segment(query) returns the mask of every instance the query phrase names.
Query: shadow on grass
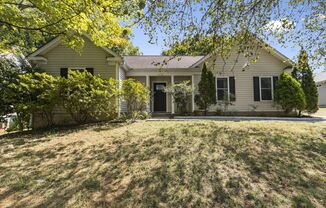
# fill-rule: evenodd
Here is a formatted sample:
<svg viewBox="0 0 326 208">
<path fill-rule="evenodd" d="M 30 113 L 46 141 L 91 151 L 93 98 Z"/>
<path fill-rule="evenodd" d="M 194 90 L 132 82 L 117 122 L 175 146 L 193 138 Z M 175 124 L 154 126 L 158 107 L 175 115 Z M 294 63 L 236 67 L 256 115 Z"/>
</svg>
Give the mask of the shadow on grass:
<svg viewBox="0 0 326 208">
<path fill-rule="evenodd" d="M 252 125 L 242 129 L 233 129 L 228 126 L 217 126 L 212 123 L 206 123 L 162 125 L 158 123 L 153 129 L 142 129 L 143 134 L 126 130 L 119 132 L 119 137 L 109 138 L 107 143 L 85 146 L 78 140 L 69 146 L 61 144 L 37 151 L 26 148 L 18 154 L 9 154 L 0 159 L 0 191 L 0 203 L 14 195 L 15 199 L 10 206 L 15 207 L 285 207 L 313 207 L 324 204 L 326 196 L 325 181 L 325 140 L 318 131 L 311 135 L 296 133 L 292 135 L 285 134 L 285 130 L 278 130 L 273 134 L 265 129 L 256 127 Z M 51 135 L 58 135 L 70 133 L 85 128 L 89 128 L 93 131 L 110 131 L 125 124 L 98 124 L 71 130 L 62 129 L 54 131 Z M 144 128 L 135 124 L 134 128 Z"/>
<path fill-rule="evenodd" d="M 54 136 L 58 137 L 65 136 L 69 134 L 78 132 L 82 130 L 88 129 L 92 129 L 97 132 L 102 131 L 110 130 L 121 127 L 127 125 L 126 123 L 116 122 L 101 122 L 97 123 L 88 124 L 80 125 L 58 126 L 48 128 L 33 130 L 28 130 L 20 132 L 16 132 L 0 135 L 0 144 L 12 144 L 16 146 L 27 144 L 25 143 L 35 144 L 35 145 L 41 142 L 49 141 L 48 137 Z"/>
</svg>

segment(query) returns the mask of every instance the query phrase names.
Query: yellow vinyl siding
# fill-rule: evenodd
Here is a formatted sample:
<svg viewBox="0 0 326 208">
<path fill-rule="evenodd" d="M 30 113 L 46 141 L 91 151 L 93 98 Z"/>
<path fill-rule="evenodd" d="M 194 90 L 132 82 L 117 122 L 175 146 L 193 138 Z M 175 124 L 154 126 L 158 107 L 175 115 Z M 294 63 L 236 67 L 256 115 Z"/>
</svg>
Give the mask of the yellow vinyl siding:
<svg viewBox="0 0 326 208">
<path fill-rule="evenodd" d="M 116 78 L 116 66 L 114 62 L 108 64 L 107 58 L 113 56 L 101 48 L 96 46 L 88 39 L 84 37 L 85 43 L 84 47 L 80 54 L 72 49 L 71 49 L 64 45 L 60 44 L 48 52 L 41 55 L 47 58 L 47 63 L 39 66 L 47 73 L 54 75 L 60 75 L 60 68 L 65 68 L 74 67 L 78 68 L 83 67 L 94 68 L 94 75 L 100 75 L 104 78 L 110 78 L 108 77 Z"/>
<path fill-rule="evenodd" d="M 260 57 L 256 63 L 252 63 L 242 72 L 242 68 L 248 60 L 244 56 L 239 56 L 238 62 L 235 66 L 233 70 L 232 69 L 236 59 L 236 55 L 232 55 L 224 66 L 223 60 L 218 56 L 214 65 L 212 65 L 212 61 L 216 58 L 208 60 L 208 66 L 213 68 L 214 76 L 234 76 L 235 78 L 236 101 L 229 108 L 230 111 L 251 111 L 254 109 L 250 106 L 253 105 L 257 106 L 256 111 L 276 111 L 278 110 L 273 103 L 273 101 L 264 101 L 260 102 L 254 101 L 253 82 L 253 76 L 279 76 L 287 65 L 264 50 L 262 50 L 260 56 Z M 200 80 L 200 75 L 195 75 L 195 86 L 197 87 Z M 216 111 L 218 105 L 214 105 L 216 106 L 211 106 L 210 111 Z"/>
</svg>

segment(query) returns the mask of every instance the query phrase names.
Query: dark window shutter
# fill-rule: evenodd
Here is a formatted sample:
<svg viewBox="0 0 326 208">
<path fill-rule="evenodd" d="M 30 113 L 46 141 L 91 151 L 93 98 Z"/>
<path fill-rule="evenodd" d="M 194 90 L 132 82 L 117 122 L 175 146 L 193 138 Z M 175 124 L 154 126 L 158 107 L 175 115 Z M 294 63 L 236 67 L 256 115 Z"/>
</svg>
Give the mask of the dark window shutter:
<svg viewBox="0 0 326 208">
<path fill-rule="evenodd" d="M 273 87 L 274 93 L 276 88 L 278 80 L 279 79 L 278 76 L 274 76 L 273 79 Z"/>
<path fill-rule="evenodd" d="M 236 100 L 235 85 L 235 78 L 233 77 L 229 77 L 229 90 L 231 95 L 230 100 L 230 101 L 234 101 Z"/>
<path fill-rule="evenodd" d="M 217 81 L 216 76 L 214 76 L 215 90 L 215 101 L 217 101 Z"/>
<path fill-rule="evenodd" d="M 254 93 L 254 101 L 260 101 L 260 90 L 259 77 L 253 77 L 253 81 Z"/>
<path fill-rule="evenodd" d="M 86 68 L 86 71 L 92 74 L 93 76 L 94 74 L 94 68 Z"/>
<path fill-rule="evenodd" d="M 60 72 L 61 77 L 63 77 L 67 78 L 68 76 L 68 68 L 62 68 L 61 67 Z"/>
</svg>

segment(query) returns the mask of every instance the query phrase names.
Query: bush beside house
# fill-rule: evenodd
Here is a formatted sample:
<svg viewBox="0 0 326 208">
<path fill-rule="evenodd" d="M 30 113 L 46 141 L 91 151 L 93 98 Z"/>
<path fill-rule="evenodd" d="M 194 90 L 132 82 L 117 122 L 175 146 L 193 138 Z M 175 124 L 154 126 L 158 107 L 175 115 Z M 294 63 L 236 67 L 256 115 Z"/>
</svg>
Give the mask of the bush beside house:
<svg viewBox="0 0 326 208">
<path fill-rule="evenodd" d="M 98 76 L 94 76 L 90 73 L 86 71 L 81 72 L 79 71 L 69 71 L 68 78 L 62 78 L 59 84 L 60 99 L 64 108 L 71 116 L 75 122 L 80 123 L 85 123 L 89 121 L 104 120 L 110 120 L 116 118 L 118 110 L 117 100 L 116 100 L 119 94 L 118 81 L 113 79 L 105 80 Z"/>
<path fill-rule="evenodd" d="M 127 115 L 126 113 L 127 118 L 130 118 L 135 119 L 139 117 L 147 117 L 147 115 L 146 108 L 148 103 L 150 91 L 149 90 L 145 85 L 140 82 L 139 82 L 134 79 L 128 78 L 130 79 L 124 80 L 122 82 L 122 101 L 125 102 L 127 110 Z"/>
<path fill-rule="evenodd" d="M 195 102 L 199 107 L 199 109 L 204 110 L 205 116 L 207 113 L 208 108 L 212 105 L 217 103 L 216 102 L 216 90 L 214 77 L 212 71 L 208 70 L 207 69 L 206 63 L 204 63 L 201 75 L 200 83 L 199 81 L 198 86 L 198 92 L 200 93 L 195 96 Z"/>
<path fill-rule="evenodd" d="M 122 88 L 119 87 L 119 81 L 114 79 L 103 79 L 99 76 L 94 76 L 90 73 L 86 71 L 69 71 L 68 77 L 58 77 L 43 73 L 28 73 L 19 75 L 5 88 L 4 93 L 3 100 L 6 104 L 11 106 L 12 110 L 17 113 L 17 129 L 22 130 L 28 127 L 30 115 L 40 115 L 46 123 L 45 128 L 56 124 L 53 119 L 55 108 L 62 107 L 71 117 L 75 123 L 83 123 L 106 120 L 113 120 L 118 118 L 118 99 L 122 99 L 128 103 L 128 114 L 135 115 L 139 112 L 145 110 L 149 94 L 149 89 L 145 87 L 142 83 L 132 79 L 126 80 L 122 83 Z"/>
<path fill-rule="evenodd" d="M 190 81 L 183 81 L 183 82 L 171 85 L 166 87 L 164 91 L 172 96 L 173 99 L 177 106 L 177 111 L 183 115 L 187 114 L 189 112 L 189 108 L 188 110 L 187 107 L 188 104 L 193 91 L 191 84 L 190 86 Z"/>
<path fill-rule="evenodd" d="M 302 111 L 305 108 L 306 104 L 305 95 L 303 90 L 299 82 L 290 75 L 284 72 L 280 75 L 280 79 L 277 83 L 277 86 L 275 92 L 275 103 L 280 105 L 286 114 L 288 114 L 294 110 Z"/>
</svg>

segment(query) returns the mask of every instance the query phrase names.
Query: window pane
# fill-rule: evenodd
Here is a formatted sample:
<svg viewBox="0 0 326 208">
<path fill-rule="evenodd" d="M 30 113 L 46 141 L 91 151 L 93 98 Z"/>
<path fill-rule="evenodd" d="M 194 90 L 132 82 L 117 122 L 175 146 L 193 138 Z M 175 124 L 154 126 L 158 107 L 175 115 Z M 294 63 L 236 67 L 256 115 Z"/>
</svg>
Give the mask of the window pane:
<svg viewBox="0 0 326 208">
<path fill-rule="evenodd" d="M 227 88 L 227 78 L 217 78 L 217 88 Z"/>
<path fill-rule="evenodd" d="M 261 88 L 271 88 L 271 78 L 261 78 Z"/>
<path fill-rule="evenodd" d="M 262 99 L 263 100 L 272 100 L 272 90 L 270 89 L 261 89 Z"/>
<path fill-rule="evenodd" d="M 217 94 L 218 98 L 216 99 L 220 100 L 223 100 L 224 99 L 225 91 L 223 90 L 217 90 Z"/>
<path fill-rule="evenodd" d="M 156 89 L 154 90 L 159 91 L 163 91 L 165 86 L 166 85 L 156 85 L 155 87 Z"/>
</svg>

